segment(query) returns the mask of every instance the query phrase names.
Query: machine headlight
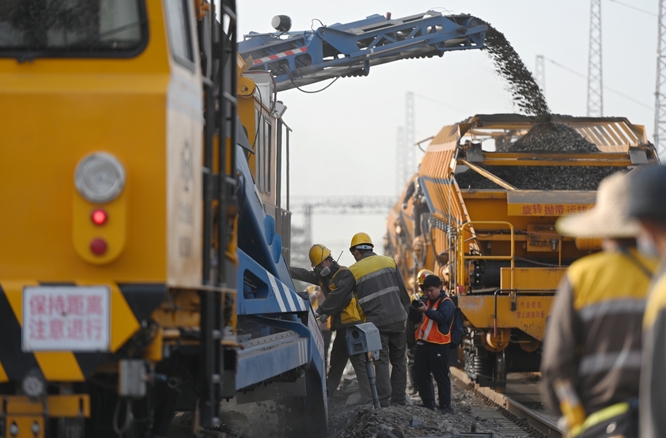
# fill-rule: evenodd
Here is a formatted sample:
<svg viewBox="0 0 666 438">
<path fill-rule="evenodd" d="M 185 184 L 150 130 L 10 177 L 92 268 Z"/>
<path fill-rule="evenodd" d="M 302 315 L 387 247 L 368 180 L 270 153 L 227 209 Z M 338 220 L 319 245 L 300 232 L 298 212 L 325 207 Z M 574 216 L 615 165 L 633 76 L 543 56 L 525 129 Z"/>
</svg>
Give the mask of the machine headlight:
<svg viewBox="0 0 666 438">
<path fill-rule="evenodd" d="M 117 197 L 121 192 L 125 183 L 125 172 L 124 168 L 117 158 L 108 153 L 102 152 L 96 152 L 85 157 L 78 163 L 75 174 L 75 184 L 78 191 L 86 200 L 95 203 L 106 203 L 111 201 Z"/>
</svg>

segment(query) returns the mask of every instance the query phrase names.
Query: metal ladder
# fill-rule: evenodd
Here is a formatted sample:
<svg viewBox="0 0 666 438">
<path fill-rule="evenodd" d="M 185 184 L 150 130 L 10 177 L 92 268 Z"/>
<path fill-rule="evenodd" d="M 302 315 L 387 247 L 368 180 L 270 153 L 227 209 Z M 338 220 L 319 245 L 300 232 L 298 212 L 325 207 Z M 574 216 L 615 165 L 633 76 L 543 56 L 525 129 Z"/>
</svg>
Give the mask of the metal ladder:
<svg viewBox="0 0 666 438">
<path fill-rule="evenodd" d="M 211 11 L 207 19 L 211 20 L 211 57 L 207 58 L 206 51 L 202 49 L 202 65 L 204 72 L 211 71 L 204 79 L 204 88 L 206 100 L 205 111 L 203 189 L 204 205 L 203 266 L 203 284 L 199 292 L 201 313 L 200 328 L 200 376 L 198 389 L 200 425 L 205 428 L 219 426 L 219 406 L 222 399 L 222 374 L 224 365 L 223 332 L 229 316 L 224 310 L 235 303 L 224 303 L 228 296 L 225 292 L 236 288 L 235 263 L 227 258 L 228 245 L 232 242 L 237 209 L 235 169 L 236 149 L 237 100 L 236 93 L 237 21 L 235 0 L 222 0 L 219 13 L 220 22 L 216 21 L 215 3 L 211 3 Z M 215 142 L 216 133 L 220 140 Z M 216 61 L 219 68 L 215 72 Z M 217 164 L 217 174 L 213 171 Z"/>
</svg>

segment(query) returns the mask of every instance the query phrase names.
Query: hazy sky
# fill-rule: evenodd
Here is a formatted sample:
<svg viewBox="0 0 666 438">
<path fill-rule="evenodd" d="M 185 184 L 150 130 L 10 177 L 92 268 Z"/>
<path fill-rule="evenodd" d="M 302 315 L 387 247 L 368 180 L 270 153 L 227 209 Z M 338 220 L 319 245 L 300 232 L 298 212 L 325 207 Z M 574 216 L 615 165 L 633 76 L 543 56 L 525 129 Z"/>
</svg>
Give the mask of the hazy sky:
<svg viewBox="0 0 666 438">
<path fill-rule="evenodd" d="M 403 60 L 372 68 L 368 77 L 343 78 L 321 93 L 306 94 L 294 89 L 277 94 L 288 108 L 284 118 L 292 129 L 291 190 L 293 196 L 395 196 L 395 152 L 397 127 L 404 125 L 406 92 L 415 93 L 415 136 L 417 141 L 435 135 L 442 126 L 455 123 L 475 114 L 516 112 L 504 80 L 496 74 L 492 63 L 486 51 L 473 50 L 447 53 L 441 58 Z M 394 19 L 432 10 L 448 13 L 468 13 L 490 23 L 507 37 L 528 68 L 533 72 L 537 55 L 545 56 L 545 95 L 553 113 L 586 116 L 590 3 L 585 0 L 479 0 L 436 2 L 431 1 L 363 0 L 309 1 L 297 0 L 245 0 L 238 4 L 240 33 L 273 31 L 270 22 L 274 15 L 283 14 L 292 17 L 292 31 L 319 27 L 317 19 L 326 25 L 360 20 L 370 15 L 391 12 Z M 657 37 L 657 0 L 602 0 L 603 79 L 604 85 L 603 106 L 604 116 L 625 116 L 633 123 L 645 125 L 650 139 L 653 135 Z M 347 250 L 352 235 L 358 231 L 368 232 L 380 249 L 386 226 L 386 216 L 313 216 L 313 240 L 328 245 L 335 256 L 344 250 L 341 263 L 350 265 L 353 261 Z M 320 90 L 328 81 L 304 87 L 308 90 Z M 302 217 L 294 215 L 293 223 L 302 223 Z"/>
</svg>

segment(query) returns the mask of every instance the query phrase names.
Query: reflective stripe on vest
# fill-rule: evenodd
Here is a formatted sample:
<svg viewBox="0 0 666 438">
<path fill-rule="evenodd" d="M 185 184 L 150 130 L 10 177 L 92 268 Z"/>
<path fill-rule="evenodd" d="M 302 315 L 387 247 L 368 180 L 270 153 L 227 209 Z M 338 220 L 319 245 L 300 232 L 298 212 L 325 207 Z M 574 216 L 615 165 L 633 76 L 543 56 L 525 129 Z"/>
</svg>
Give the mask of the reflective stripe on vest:
<svg viewBox="0 0 666 438">
<path fill-rule="evenodd" d="M 642 298 L 637 298 L 629 298 L 619 299 L 605 300 L 595 304 L 586 305 L 578 312 L 583 322 L 587 322 L 603 316 L 633 313 L 643 315 L 645 311 L 646 303 L 646 299 Z"/>
<path fill-rule="evenodd" d="M 422 340 L 426 342 L 438 344 L 447 344 L 451 342 L 451 327 L 447 335 L 443 334 L 439 331 L 438 324 L 434 321 L 426 316 L 424 312 L 423 316 L 423 320 L 417 331 L 417 340 Z M 440 302 L 451 299 L 447 297 L 441 300 L 438 299 L 430 309 L 437 311 Z"/>
<path fill-rule="evenodd" d="M 579 376 L 586 376 L 599 373 L 606 373 L 612 370 L 640 370 L 642 361 L 642 356 L 641 351 L 623 351 L 619 352 L 607 352 L 584 356 L 581 360 L 578 370 Z"/>
<path fill-rule="evenodd" d="M 581 434 L 586 430 L 601 423 L 623 414 L 627 412 L 631 409 L 631 405 L 627 402 L 620 402 L 597 411 L 588 416 L 582 424 L 576 427 L 571 430 L 571 436 L 575 437 Z"/>
<path fill-rule="evenodd" d="M 383 295 L 393 292 L 399 292 L 399 287 L 397 286 L 390 286 L 381 290 L 368 295 L 358 300 L 359 304 L 363 304 L 373 299 L 381 297 Z"/>
<path fill-rule="evenodd" d="M 394 260 L 388 257 L 374 255 L 361 259 L 349 268 L 356 280 L 356 291 L 362 296 L 358 296 L 358 304 L 361 305 L 390 293 L 395 292 L 399 293 L 400 289 L 397 285 L 389 285 L 383 280 L 385 287 L 363 296 L 363 292 L 374 289 L 379 286 L 383 282 L 377 283 L 377 278 L 389 275 L 392 276 L 395 271 L 396 267 Z"/>
</svg>

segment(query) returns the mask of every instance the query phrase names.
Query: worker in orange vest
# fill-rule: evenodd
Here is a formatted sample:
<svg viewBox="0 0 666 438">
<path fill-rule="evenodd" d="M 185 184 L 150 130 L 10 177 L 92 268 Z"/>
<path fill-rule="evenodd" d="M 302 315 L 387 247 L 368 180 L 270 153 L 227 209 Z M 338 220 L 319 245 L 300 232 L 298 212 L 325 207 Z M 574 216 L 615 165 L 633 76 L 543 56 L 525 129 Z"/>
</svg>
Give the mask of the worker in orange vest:
<svg viewBox="0 0 666 438">
<path fill-rule="evenodd" d="M 438 388 L 439 408 L 440 412 L 445 414 L 453 412 L 451 406 L 451 386 L 449 364 L 449 354 L 451 339 L 451 325 L 453 321 L 455 306 L 453 302 L 442 289 L 442 281 L 437 275 L 428 275 L 423 282 L 425 298 L 412 301 L 409 312 L 409 319 L 417 324 L 414 360 L 415 374 L 420 394 L 424 407 L 435 410 L 434 391 L 431 374 L 434 378 Z"/>
</svg>

